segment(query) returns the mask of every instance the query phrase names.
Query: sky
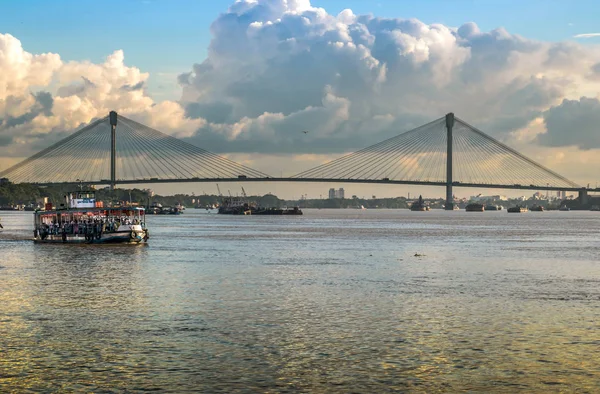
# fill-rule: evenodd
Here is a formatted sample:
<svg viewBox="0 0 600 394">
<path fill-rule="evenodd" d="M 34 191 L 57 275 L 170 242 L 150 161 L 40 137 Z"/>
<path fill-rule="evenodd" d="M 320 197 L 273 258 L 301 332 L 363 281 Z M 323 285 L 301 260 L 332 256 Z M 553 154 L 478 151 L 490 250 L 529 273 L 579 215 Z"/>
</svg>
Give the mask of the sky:
<svg viewBox="0 0 600 394">
<path fill-rule="evenodd" d="M 280 172 L 291 174 L 376 142 L 452 111 L 494 136 L 581 184 L 598 182 L 593 168 L 599 164 L 600 136 L 595 125 L 600 121 L 600 32 L 596 16 L 600 14 L 600 3 L 595 1 L 431 0 L 427 1 L 291 0 L 250 1 L 132 0 L 79 1 L 0 0 L 0 170 L 30 155 L 112 109 L 195 144 L 264 171 L 279 166 Z M 329 185 L 298 186 L 288 185 L 250 185 L 250 191 L 275 191 L 284 196 L 325 194 Z M 300 145 L 285 133 L 309 127 L 315 137 Z M 357 194 L 372 195 L 371 188 L 354 186 Z M 387 188 L 380 193 L 406 193 L 407 188 Z"/>
<path fill-rule="evenodd" d="M 130 63 L 150 73 L 149 86 L 154 97 L 165 99 L 178 99 L 181 93 L 175 76 L 205 58 L 210 40 L 210 24 L 231 5 L 232 0 L 112 0 L 96 1 L 62 0 L 51 2 L 43 0 L 0 0 L 3 11 L 0 15 L 1 32 L 17 36 L 30 53 L 55 52 L 66 60 L 87 60 L 98 62 L 116 49 L 123 49 Z M 357 0 L 312 0 L 311 5 L 325 8 L 330 14 L 337 14 L 345 9 L 351 9 L 356 14 L 370 14 L 390 18 L 415 18 L 427 23 L 440 23 L 450 26 L 459 26 L 468 21 L 475 21 L 483 31 L 503 27 L 511 32 L 533 39 L 549 41 L 571 40 L 578 34 L 600 32 L 596 16 L 600 14 L 600 5 L 597 1 L 493 0 L 434 0 L 412 1 L 390 0 L 371 1 Z M 600 37 L 591 40 L 600 42 Z"/>
</svg>

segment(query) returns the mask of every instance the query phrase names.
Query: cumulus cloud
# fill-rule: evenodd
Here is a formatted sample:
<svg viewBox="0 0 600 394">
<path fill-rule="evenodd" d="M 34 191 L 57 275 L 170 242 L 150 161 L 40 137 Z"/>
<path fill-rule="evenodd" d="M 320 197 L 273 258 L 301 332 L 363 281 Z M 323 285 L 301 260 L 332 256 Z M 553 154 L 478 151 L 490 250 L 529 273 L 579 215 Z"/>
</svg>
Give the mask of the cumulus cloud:
<svg viewBox="0 0 600 394">
<path fill-rule="evenodd" d="M 554 147 L 559 146 L 575 146 L 583 150 L 596 149 L 600 148 L 600 100 L 593 98 L 587 98 L 583 97 L 578 100 L 569 100 L 565 99 L 560 105 L 553 107 L 544 113 L 544 121 L 546 128 L 546 132 L 538 135 L 537 139 L 541 144 Z"/>
<path fill-rule="evenodd" d="M 535 41 L 509 33 L 503 27 L 483 33 L 474 22 L 469 22 L 457 28 L 436 24 L 429 25 L 414 19 L 380 18 L 368 15 L 356 15 L 349 9 L 334 16 L 306 1 L 268 0 L 238 0 L 211 25 L 212 39 L 207 58 L 179 77 L 183 90 L 182 101 L 189 117 L 204 118 L 207 122 L 192 139 L 218 151 L 263 152 L 340 152 L 356 149 L 394 135 L 451 111 L 501 139 L 525 127 L 563 99 L 595 94 L 599 86 L 594 75 L 600 60 L 600 49 L 572 43 L 550 43 Z M 311 130 L 310 137 L 301 140 L 298 131 L 307 128 Z"/>
<path fill-rule="evenodd" d="M 116 109 L 120 113 L 177 136 L 189 136 L 205 123 L 200 119 L 190 119 L 185 116 L 185 110 L 178 102 L 167 102 L 155 103 L 145 90 L 145 84 L 149 75 L 125 64 L 124 53 L 118 50 L 108 56 L 102 64 L 96 64 L 86 61 L 63 62 L 58 54 L 33 55 L 25 50 L 18 39 L 8 34 L 0 34 L 0 130 L 0 156 L 24 156 L 32 153 L 71 133 L 74 129 L 95 119 L 106 116 L 110 110 Z"/>
</svg>

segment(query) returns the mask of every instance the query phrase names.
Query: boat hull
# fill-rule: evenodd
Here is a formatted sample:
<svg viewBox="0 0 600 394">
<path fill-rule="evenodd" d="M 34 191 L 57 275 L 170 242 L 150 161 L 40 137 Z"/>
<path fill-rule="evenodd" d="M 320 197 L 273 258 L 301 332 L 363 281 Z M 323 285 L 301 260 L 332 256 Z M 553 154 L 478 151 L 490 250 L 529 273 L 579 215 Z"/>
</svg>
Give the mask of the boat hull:
<svg viewBox="0 0 600 394">
<path fill-rule="evenodd" d="M 465 209 L 466 212 L 484 212 L 485 210 L 483 206 L 479 207 L 479 206 L 470 207 L 468 205 Z"/>
<path fill-rule="evenodd" d="M 34 243 L 54 243 L 77 244 L 140 244 L 147 241 L 148 236 L 146 231 L 138 232 L 123 231 L 123 232 L 106 233 L 101 235 L 89 236 L 82 234 L 72 235 L 74 234 L 49 234 L 42 238 L 39 235 L 34 238 Z"/>
<path fill-rule="evenodd" d="M 262 208 L 248 209 L 243 207 L 238 209 L 234 208 L 220 208 L 218 212 L 219 214 L 240 215 L 303 215 L 303 211 L 298 208 L 288 208 L 284 209 L 274 208 Z"/>
</svg>

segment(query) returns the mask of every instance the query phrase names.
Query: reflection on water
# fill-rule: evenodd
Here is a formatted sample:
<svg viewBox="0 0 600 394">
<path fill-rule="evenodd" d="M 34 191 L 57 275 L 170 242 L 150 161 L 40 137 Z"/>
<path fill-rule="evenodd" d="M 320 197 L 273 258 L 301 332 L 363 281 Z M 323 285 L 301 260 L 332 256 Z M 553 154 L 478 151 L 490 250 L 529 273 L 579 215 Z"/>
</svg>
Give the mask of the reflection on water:
<svg viewBox="0 0 600 394">
<path fill-rule="evenodd" d="M 598 391 L 600 360 L 595 355 L 600 345 L 596 322 L 600 320 L 599 214 L 591 212 L 544 212 L 510 216 L 503 212 L 486 213 L 330 210 L 307 210 L 304 217 L 230 217 L 188 210 L 185 215 L 148 217 L 152 236 L 147 246 L 34 245 L 30 240 L 31 213 L 1 213 L 5 229 L 0 238 L 0 391 L 96 391 L 225 392 L 240 391 L 381 392 L 392 391 L 433 392 L 513 392 Z"/>
</svg>

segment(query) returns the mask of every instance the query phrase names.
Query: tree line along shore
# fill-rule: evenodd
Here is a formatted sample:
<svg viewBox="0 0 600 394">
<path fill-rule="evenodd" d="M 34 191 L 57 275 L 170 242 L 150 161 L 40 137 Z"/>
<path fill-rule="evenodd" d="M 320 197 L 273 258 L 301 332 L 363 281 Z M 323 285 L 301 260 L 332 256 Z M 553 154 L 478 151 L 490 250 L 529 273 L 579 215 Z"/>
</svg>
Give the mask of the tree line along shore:
<svg viewBox="0 0 600 394">
<path fill-rule="evenodd" d="M 49 186 L 22 183 L 17 185 L 6 181 L 0 184 L 0 208 L 7 209 L 18 209 L 43 207 L 43 201 L 47 200 L 55 205 L 62 203 L 66 194 L 80 189 L 88 190 L 95 189 L 97 199 L 111 205 L 129 205 L 148 206 L 155 203 L 165 206 L 173 206 L 181 204 L 188 208 L 202 208 L 218 206 L 223 197 L 218 195 L 212 195 L 178 194 L 165 196 L 153 194 L 150 190 L 137 188 L 129 189 L 122 189 L 118 188 L 112 191 L 108 188 L 94 189 L 91 185 L 71 184 L 65 184 Z M 255 202 L 261 206 L 274 207 L 278 208 L 296 206 L 303 208 L 355 208 L 378 209 L 408 209 L 414 200 L 402 196 L 390 198 L 377 198 L 365 199 L 354 196 L 350 198 L 288 200 L 279 198 L 271 193 L 260 196 L 248 196 L 247 199 Z M 523 206 L 540 205 L 547 209 L 557 209 L 563 202 L 532 199 L 527 200 L 519 199 L 512 199 L 507 201 L 498 201 L 490 200 L 482 203 L 500 205 L 504 207 L 519 205 Z M 444 209 L 444 198 L 425 198 L 426 203 L 433 209 Z M 458 204 L 462 207 L 471 201 L 463 198 Z M 572 208 L 578 209 L 574 203 Z"/>
</svg>

